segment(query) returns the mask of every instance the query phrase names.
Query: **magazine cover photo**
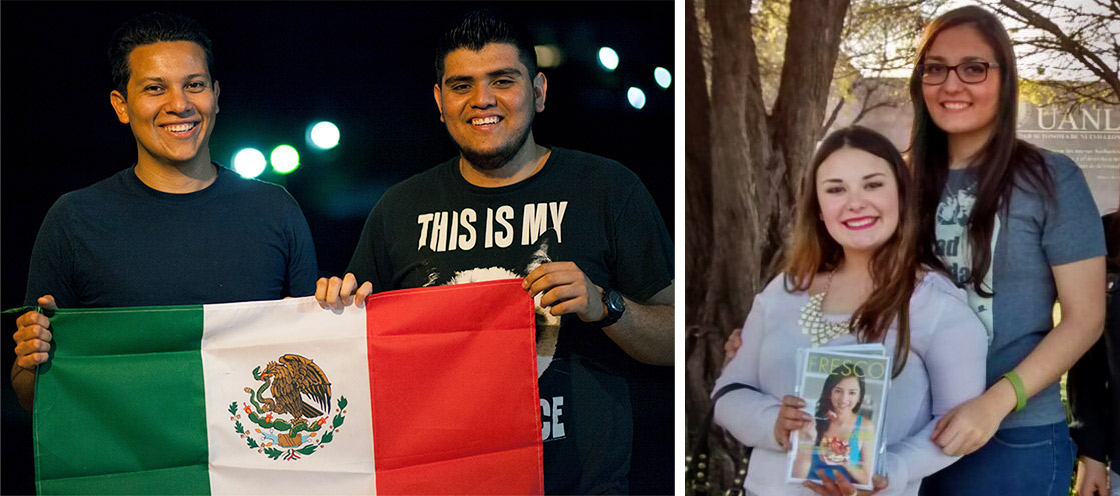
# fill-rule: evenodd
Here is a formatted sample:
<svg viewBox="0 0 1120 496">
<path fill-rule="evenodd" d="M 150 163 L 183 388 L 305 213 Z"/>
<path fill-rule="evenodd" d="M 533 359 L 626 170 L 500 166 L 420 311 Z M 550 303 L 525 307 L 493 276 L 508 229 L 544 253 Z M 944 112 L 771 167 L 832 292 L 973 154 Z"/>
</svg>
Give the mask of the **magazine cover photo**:
<svg viewBox="0 0 1120 496">
<path fill-rule="evenodd" d="M 798 395 L 805 400 L 806 410 L 815 420 L 793 434 L 795 450 L 790 451 L 788 479 L 791 483 L 806 480 L 820 482 L 819 470 L 832 477 L 841 474 L 859 488 L 872 489 L 871 479 L 881 447 L 882 415 L 889 383 L 890 357 L 883 354 L 884 347 L 850 347 L 855 349 L 841 351 L 846 347 L 835 347 L 827 349 L 802 349 L 799 372 Z"/>
</svg>

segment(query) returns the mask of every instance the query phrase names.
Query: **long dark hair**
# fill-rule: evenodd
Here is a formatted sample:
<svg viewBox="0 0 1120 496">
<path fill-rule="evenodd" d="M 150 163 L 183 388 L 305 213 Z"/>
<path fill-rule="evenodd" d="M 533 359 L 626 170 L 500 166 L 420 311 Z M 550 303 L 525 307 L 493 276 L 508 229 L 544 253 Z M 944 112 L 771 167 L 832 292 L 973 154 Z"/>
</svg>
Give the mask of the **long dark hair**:
<svg viewBox="0 0 1120 496">
<path fill-rule="evenodd" d="M 816 188 L 816 178 L 819 167 L 831 154 L 844 147 L 859 149 L 883 159 L 889 164 L 898 185 L 899 220 L 897 228 L 888 240 L 873 253 L 869 268 L 874 288 L 868 298 L 852 315 L 851 325 L 860 342 L 881 342 L 894 319 L 898 322 L 893 376 L 897 376 L 906 363 L 910 347 L 909 303 L 917 281 L 917 274 L 922 267 L 939 269 L 943 266 L 933 252 L 933 224 L 920 221 L 918 200 L 911 176 L 900 153 L 888 139 L 875 131 L 859 126 L 851 126 L 833 132 L 821 142 L 801 182 L 791 239 L 785 257 L 786 291 L 807 291 L 818 272 L 835 270 L 843 260 L 843 249 L 829 234 L 820 215 L 820 206 Z"/>
<path fill-rule="evenodd" d="M 829 423 L 828 412 L 834 410 L 831 398 L 831 392 L 841 380 L 849 377 L 857 379 L 860 391 L 858 400 L 851 412 L 856 414 L 860 409 L 866 393 L 866 387 L 863 368 L 855 365 L 841 365 L 834 368 L 825 381 L 815 412 L 815 417 L 817 436 L 814 444 L 819 445 L 824 433 L 827 429 Z"/>
<path fill-rule="evenodd" d="M 1006 208 L 1009 195 L 1017 180 L 1022 179 L 1049 201 L 1054 197 L 1053 181 L 1045 167 L 1041 153 L 1033 146 L 1016 138 L 1017 106 L 1017 72 L 1015 58 L 1008 33 L 995 15 L 978 6 L 966 6 L 946 12 L 926 26 L 917 44 L 917 57 L 909 85 L 914 114 L 910 146 L 911 163 L 921 197 L 922 223 L 934 226 L 936 211 L 947 180 L 949 163 L 947 134 L 932 121 L 923 96 L 920 65 L 924 60 L 929 48 L 940 33 L 949 28 L 964 25 L 972 26 L 992 49 L 999 67 L 999 99 L 994 131 L 980 152 L 972 160 L 972 164 L 980 166 L 975 202 L 967 224 L 967 233 L 971 254 L 970 275 L 963 283 L 972 285 L 977 293 L 986 296 L 993 294 L 981 286 L 991 263 L 991 244 L 995 218 L 1001 208 Z"/>
</svg>

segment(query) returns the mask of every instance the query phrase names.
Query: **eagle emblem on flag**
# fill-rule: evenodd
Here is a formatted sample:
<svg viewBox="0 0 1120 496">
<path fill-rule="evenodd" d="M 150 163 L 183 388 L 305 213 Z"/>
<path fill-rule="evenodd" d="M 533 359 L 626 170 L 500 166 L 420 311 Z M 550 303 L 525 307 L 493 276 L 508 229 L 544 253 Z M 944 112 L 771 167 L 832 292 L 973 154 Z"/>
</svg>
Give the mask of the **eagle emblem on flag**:
<svg viewBox="0 0 1120 496">
<path fill-rule="evenodd" d="M 338 398 L 333 419 L 331 415 L 331 384 L 323 370 L 309 358 L 294 354 L 286 354 L 252 371 L 252 378 L 262 383 L 256 388 L 244 387 L 249 399 L 241 402 L 240 409 L 237 401 L 231 402 L 229 409 L 235 432 L 245 439 L 248 447 L 273 459 L 296 460 L 312 454 L 332 441 L 345 419 L 347 400 L 343 395 Z M 242 415 L 251 423 L 249 427 L 241 423 Z"/>
</svg>

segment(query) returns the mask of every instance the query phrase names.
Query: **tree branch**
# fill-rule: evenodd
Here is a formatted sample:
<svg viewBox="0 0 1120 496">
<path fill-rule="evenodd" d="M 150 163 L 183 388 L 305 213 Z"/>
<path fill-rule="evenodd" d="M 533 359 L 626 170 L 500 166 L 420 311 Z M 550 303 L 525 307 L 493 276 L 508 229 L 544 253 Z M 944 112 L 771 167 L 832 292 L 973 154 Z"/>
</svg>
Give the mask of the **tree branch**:
<svg viewBox="0 0 1120 496">
<path fill-rule="evenodd" d="M 1043 30 L 1054 36 L 1062 50 L 1079 60 L 1085 67 L 1096 75 L 1112 88 L 1114 92 L 1120 94 L 1120 79 L 1115 71 L 1110 70 L 1108 65 L 1098 56 L 1070 37 L 1058 26 L 1049 19 L 1039 14 L 1016 0 L 1000 0 L 1000 3 L 1020 16 L 1026 24 Z"/>
<path fill-rule="evenodd" d="M 837 118 L 840 111 L 845 104 L 845 98 L 839 98 L 837 103 L 831 111 L 828 117 L 817 133 L 818 136 L 823 136 L 832 126 Z"/>
</svg>

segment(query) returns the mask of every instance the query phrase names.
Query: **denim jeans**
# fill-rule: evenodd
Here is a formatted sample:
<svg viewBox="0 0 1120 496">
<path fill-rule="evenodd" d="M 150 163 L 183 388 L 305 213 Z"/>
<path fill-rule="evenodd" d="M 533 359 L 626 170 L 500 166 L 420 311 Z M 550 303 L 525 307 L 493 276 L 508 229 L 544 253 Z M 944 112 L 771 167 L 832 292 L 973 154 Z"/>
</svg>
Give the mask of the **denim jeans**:
<svg viewBox="0 0 1120 496">
<path fill-rule="evenodd" d="M 921 496 L 987 496 L 991 495 L 1022 496 L 1068 496 L 1074 467 L 1076 448 L 1065 422 L 1050 425 L 1003 429 L 998 431 L 987 444 L 975 452 L 962 458 L 947 468 L 925 479 L 920 492 Z"/>
</svg>

